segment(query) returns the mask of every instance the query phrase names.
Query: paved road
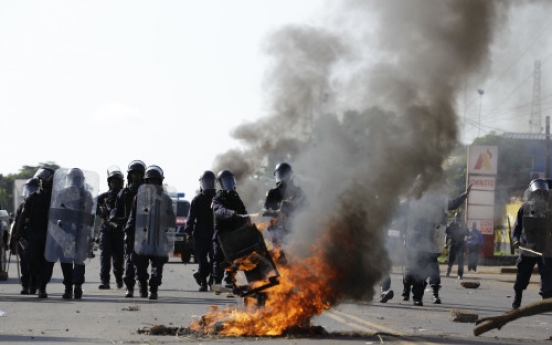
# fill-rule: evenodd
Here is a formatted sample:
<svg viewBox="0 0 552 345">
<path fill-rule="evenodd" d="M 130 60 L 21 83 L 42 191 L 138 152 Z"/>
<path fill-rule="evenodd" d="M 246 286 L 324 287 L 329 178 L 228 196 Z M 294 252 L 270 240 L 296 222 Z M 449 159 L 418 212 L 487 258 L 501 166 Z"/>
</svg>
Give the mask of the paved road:
<svg viewBox="0 0 552 345">
<path fill-rule="evenodd" d="M 0 341 L 4 343 L 69 344 L 128 344 L 185 343 L 238 343 L 262 340 L 265 344 L 297 343 L 350 344 L 413 344 L 420 343 L 443 344 L 490 344 L 549 343 L 550 329 L 550 314 L 517 320 L 502 330 L 490 332 L 478 338 L 473 336 L 473 324 L 450 322 L 449 317 L 451 309 L 465 309 L 477 312 L 480 316 L 497 315 L 510 309 L 514 274 L 498 274 L 498 268 L 481 267 L 479 274 L 466 274 L 465 280 L 479 280 L 481 287 L 475 290 L 462 288 L 457 280 L 452 278 L 443 278 L 442 305 L 431 305 L 429 291 L 422 307 L 414 307 L 411 301 L 403 302 L 400 298 L 401 267 L 395 267 L 392 276 L 392 285 L 396 293 L 395 298 L 384 305 L 378 302 L 345 302 L 327 311 L 312 320 L 313 325 L 322 326 L 331 335 L 317 338 L 268 338 L 228 338 L 205 336 L 154 336 L 137 333 L 138 329 L 159 324 L 171 327 L 188 326 L 193 319 L 206 313 L 212 305 L 236 305 L 241 301 L 212 293 L 200 293 L 191 275 L 197 268 L 196 264 L 181 264 L 178 258 L 171 258 L 171 262 L 165 266 L 165 277 L 157 301 L 139 298 L 123 298 L 124 290 L 98 290 L 99 280 L 98 276 L 99 268 L 98 260 L 94 259 L 87 267 L 84 299 L 67 301 L 61 298 L 63 291 L 60 265 L 56 264 L 52 281 L 48 288 L 49 299 L 39 299 L 35 296 L 21 296 L 15 266 L 12 262 L 9 281 L 0 283 Z M 523 304 L 539 300 L 538 291 L 538 276 L 534 276 L 524 299 Z"/>
</svg>

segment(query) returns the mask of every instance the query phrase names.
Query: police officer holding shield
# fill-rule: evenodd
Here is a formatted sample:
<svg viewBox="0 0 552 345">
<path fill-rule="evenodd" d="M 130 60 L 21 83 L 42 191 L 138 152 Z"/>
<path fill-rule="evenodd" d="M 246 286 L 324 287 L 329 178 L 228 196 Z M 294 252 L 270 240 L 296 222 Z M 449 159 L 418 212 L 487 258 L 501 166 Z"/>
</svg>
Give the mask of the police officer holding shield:
<svg viewBox="0 0 552 345">
<path fill-rule="evenodd" d="M 110 275 L 111 265 L 113 262 L 113 273 L 115 277 L 116 284 L 119 289 L 123 287 L 124 261 L 124 232 L 114 223 L 109 221 L 110 212 L 115 208 L 115 202 L 118 194 L 123 187 L 124 181 L 124 176 L 118 167 L 109 167 L 107 174 L 107 181 L 109 188 L 108 192 L 103 193 L 98 196 L 96 214 L 101 218 L 102 222 L 100 226 L 99 243 L 101 252 L 100 257 L 100 277 L 101 283 L 98 289 L 110 289 Z"/>
<path fill-rule="evenodd" d="M 187 221 L 185 232 L 193 238 L 194 256 L 198 260 L 199 266 L 198 271 L 193 274 L 194 277 L 199 286 L 199 292 L 207 291 L 207 277 L 212 274 L 214 221 L 213 211 L 211 207 L 213 198 L 216 192 L 215 185 L 215 174 L 209 170 L 205 170 L 200 178 L 200 193 L 195 196 L 191 202 L 190 212 Z"/>
<path fill-rule="evenodd" d="M 96 173 L 75 168 L 69 169 L 59 169 L 55 172 L 52 193 L 52 198 L 49 215 L 48 234 L 46 241 L 45 258 L 52 266 L 55 262 L 60 261 L 64 279 L 65 291 L 62 298 L 67 299 L 81 299 L 83 294 L 82 285 L 85 281 L 85 263 L 91 256 L 93 245 L 93 237 L 96 206 L 96 199 L 99 181 Z"/>
<path fill-rule="evenodd" d="M 519 210 L 517 216 L 513 231 L 512 237 L 514 246 L 520 249 L 516 265 L 518 269 L 514 286 L 515 296 L 512 305 L 513 309 L 520 308 L 523 291 L 527 288 L 535 264 L 537 264 L 541 278 L 539 295 L 544 299 L 552 297 L 552 239 L 550 233 L 550 225 L 551 215 L 549 189 L 547 181 L 540 179 L 535 179 L 530 182 L 528 190 L 528 199 Z"/>
<path fill-rule="evenodd" d="M 244 204 L 236 190 L 236 183 L 234 175 L 230 170 L 223 170 L 218 173 L 217 178 L 221 188 L 216 193 L 212 203 L 212 207 L 214 214 L 214 224 L 213 247 L 214 254 L 213 263 L 213 275 L 214 283 L 218 285 L 224 280 L 225 287 L 229 288 L 233 288 L 235 280 L 236 271 L 230 269 L 229 263 L 225 262 L 225 257 L 220 244 L 218 235 L 236 230 L 244 226 L 250 221 Z"/>
<path fill-rule="evenodd" d="M 127 173 L 127 186 L 118 193 L 114 209 L 111 210 L 109 219 L 111 226 L 122 232 L 126 226 L 134 200 L 139 188 L 143 183 L 144 174 L 146 169 L 145 163 L 140 160 L 134 160 L 129 163 Z M 125 297 L 134 297 L 135 275 L 135 268 L 132 259 L 132 255 L 134 244 L 134 239 L 125 234 L 124 240 L 125 250 L 125 257 L 124 282 L 127 287 Z"/>
<path fill-rule="evenodd" d="M 172 206 L 172 199 L 163 189 L 162 182 L 164 178 L 163 170 L 158 165 L 150 165 L 145 172 L 145 184 L 141 185 L 136 196 L 125 230 L 126 238 L 134 238 L 134 251 L 132 255 L 132 260 L 135 266 L 140 288 L 140 297 L 148 297 L 148 284 L 149 286 L 149 299 L 154 300 L 158 298 L 158 288 L 162 282 L 163 266 L 168 260 L 168 242 L 167 231 L 175 225 L 175 216 Z M 148 267 L 151 262 L 151 274 L 148 274 Z"/>
</svg>

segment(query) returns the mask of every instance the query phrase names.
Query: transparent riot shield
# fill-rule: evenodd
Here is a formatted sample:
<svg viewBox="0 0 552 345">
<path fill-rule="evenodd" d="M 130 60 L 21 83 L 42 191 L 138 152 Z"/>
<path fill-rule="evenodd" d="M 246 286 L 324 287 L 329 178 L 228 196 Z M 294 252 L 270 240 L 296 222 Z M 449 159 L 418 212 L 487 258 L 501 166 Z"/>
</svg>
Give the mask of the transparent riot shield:
<svg viewBox="0 0 552 345">
<path fill-rule="evenodd" d="M 45 259 L 51 262 L 59 261 L 65 263 L 85 264 L 86 260 L 90 257 L 93 246 L 93 236 L 96 207 L 96 200 L 98 192 L 99 181 L 98 174 L 94 172 L 74 168 L 72 169 L 57 169 L 54 175 L 52 193 L 45 252 Z"/>
<path fill-rule="evenodd" d="M 172 200 L 168 194 L 164 191 L 162 186 L 148 184 L 144 184 L 139 187 L 137 197 L 135 235 L 135 244 L 134 249 L 136 253 L 140 255 L 163 256 L 167 256 L 169 251 L 168 231 L 175 226 L 175 217 L 172 204 Z"/>
</svg>

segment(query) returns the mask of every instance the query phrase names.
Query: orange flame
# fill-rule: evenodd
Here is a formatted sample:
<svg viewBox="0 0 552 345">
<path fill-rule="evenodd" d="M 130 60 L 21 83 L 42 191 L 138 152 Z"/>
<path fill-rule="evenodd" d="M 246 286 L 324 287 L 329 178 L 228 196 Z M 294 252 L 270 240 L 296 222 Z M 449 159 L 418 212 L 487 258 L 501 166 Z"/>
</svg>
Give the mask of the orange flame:
<svg viewBox="0 0 552 345">
<path fill-rule="evenodd" d="M 339 276 L 329 263 L 324 261 L 329 256 L 319 250 L 324 246 L 314 246 L 311 251 L 312 255 L 308 258 L 290 262 L 284 266 L 279 265 L 280 284 L 265 290 L 267 300 L 264 307 L 227 307 L 222 310 L 212 306 L 212 311 L 203 316 L 201 320 L 194 321 L 189 327 L 192 331 L 230 336 L 275 336 L 280 335 L 293 326 L 303 326 L 308 325 L 312 316 L 319 315 L 340 299 L 340 293 L 333 290 L 328 282 Z"/>
</svg>

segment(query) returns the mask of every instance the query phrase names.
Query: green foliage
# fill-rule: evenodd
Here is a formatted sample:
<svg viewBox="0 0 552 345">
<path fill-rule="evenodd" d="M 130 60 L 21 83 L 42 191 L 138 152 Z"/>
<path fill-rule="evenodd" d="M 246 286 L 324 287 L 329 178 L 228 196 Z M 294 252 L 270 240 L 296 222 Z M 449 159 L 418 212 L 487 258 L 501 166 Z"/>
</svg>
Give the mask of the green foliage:
<svg viewBox="0 0 552 345">
<path fill-rule="evenodd" d="M 10 174 L 5 176 L 0 174 L 0 205 L 2 209 L 6 209 L 9 213 L 14 212 L 13 205 L 13 198 L 14 180 L 19 179 L 24 179 L 26 180 L 33 177 L 37 170 L 41 167 L 50 167 L 54 169 L 58 169 L 59 167 L 56 163 L 50 161 L 46 162 L 42 162 L 35 166 L 24 165 L 17 174 Z"/>
</svg>

